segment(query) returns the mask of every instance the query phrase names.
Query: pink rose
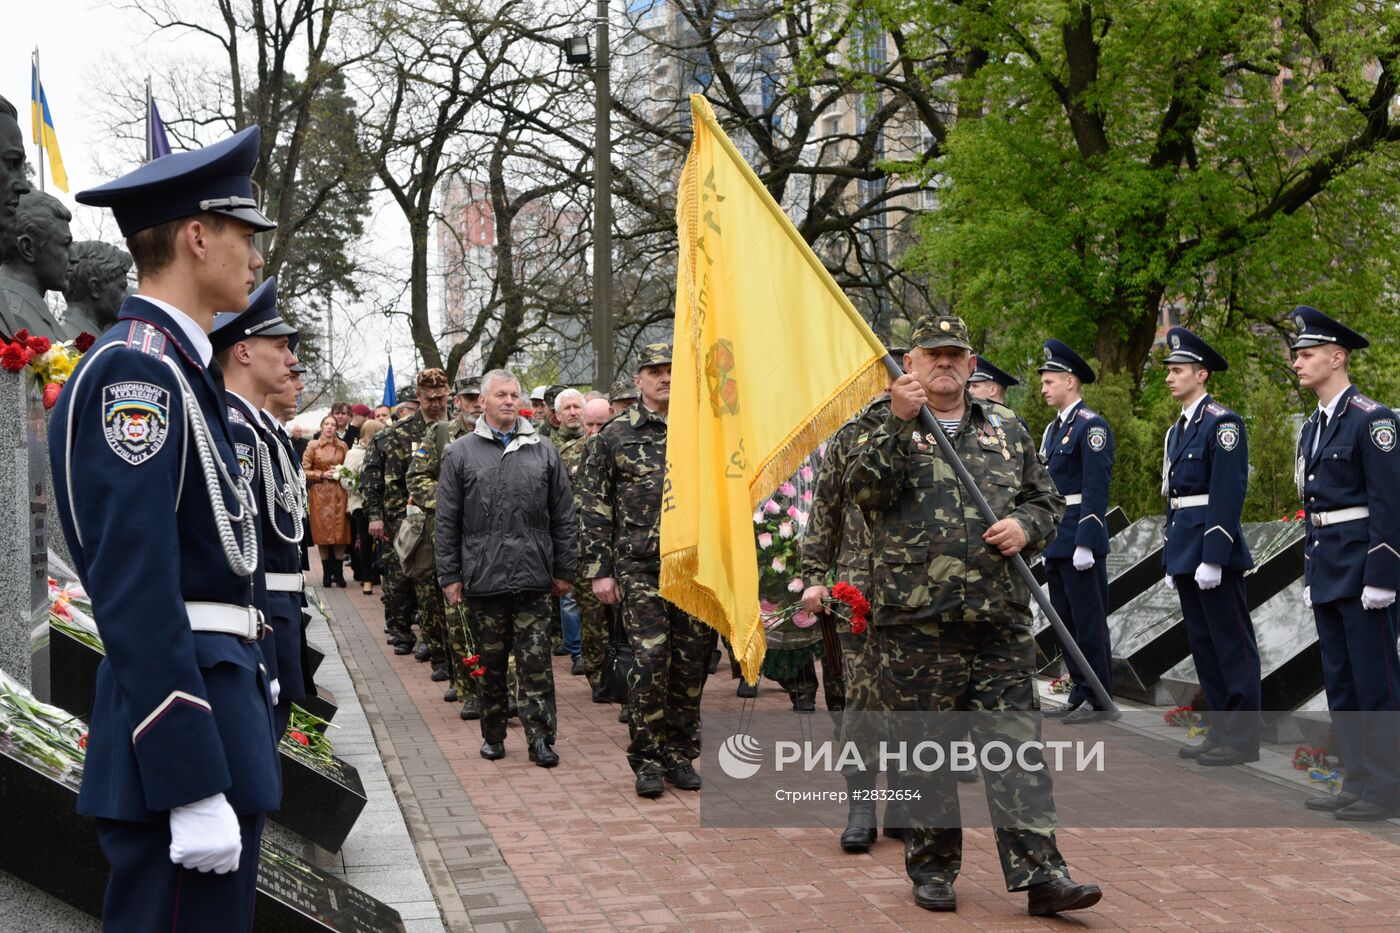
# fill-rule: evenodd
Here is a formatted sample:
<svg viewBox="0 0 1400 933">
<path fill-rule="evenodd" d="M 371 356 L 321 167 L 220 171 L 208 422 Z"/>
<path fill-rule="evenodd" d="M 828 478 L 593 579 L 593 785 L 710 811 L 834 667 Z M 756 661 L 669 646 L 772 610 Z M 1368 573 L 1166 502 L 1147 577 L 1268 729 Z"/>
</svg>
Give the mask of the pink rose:
<svg viewBox="0 0 1400 933">
<path fill-rule="evenodd" d="M 786 514 L 791 518 L 795 519 L 797 517 L 798 511 L 797 507 L 794 505 L 788 507 Z"/>
<path fill-rule="evenodd" d="M 763 510 L 766 514 L 773 515 L 779 514 L 781 510 L 780 506 L 772 499 L 768 499 L 763 506 Z"/>
<path fill-rule="evenodd" d="M 807 490 L 802 493 L 801 500 L 803 504 L 811 505 L 814 498 L 812 490 Z"/>
<path fill-rule="evenodd" d="M 771 547 L 773 543 L 773 538 L 771 533 L 765 532 L 757 535 L 757 540 L 758 546 L 762 549 L 767 549 Z"/>
<path fill-rule="evenodd" d="M 792 522 L 782 522 L 778 527 L 779 536 L 785 539 L 792 538 L 794 535 L 794 528 Z"/>
<path fill-rule="evenodd" d="M 790 581 L 787 588 L 788 592 L 796 594 L 805 591 L 805 586 L 804 582 L 799 576 Z"/>
<path fill-rule="evenodd" d="M 786 564 L 782 557 L 774 557 L 771 563 L 772 570 L 779 573 L 785 572 L 786 568 Z"/>
<path fill-rule="evenodd" d="M 785 497 L 793 497 L 796 493 L 796 487 L 789 481 L 783 483 L 779 488 L 779 493 Z"/>
<path fill-rule="evenodd" d="M 811 482 L 814 477 L 814 472 L 811 466 L 807 465 L 804 465 L 799 472 L 799 477 L 805 482 Z"/>
<path fill-rule="evenodd" d="M 809 518 L 809 512 L 799 510 L 797 514 L 797 521 L 800 527 L 805 528 Z"/>
</svg>

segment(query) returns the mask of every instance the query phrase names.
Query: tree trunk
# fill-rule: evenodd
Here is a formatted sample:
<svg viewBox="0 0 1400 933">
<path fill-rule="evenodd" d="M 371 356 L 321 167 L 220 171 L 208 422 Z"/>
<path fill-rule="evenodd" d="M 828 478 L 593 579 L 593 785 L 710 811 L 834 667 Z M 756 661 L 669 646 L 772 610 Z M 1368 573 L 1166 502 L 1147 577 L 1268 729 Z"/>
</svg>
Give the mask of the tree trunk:
<svg viewBox="0 0 1400 933">
<path fill-rule="evenodd" d="M 442 358 L 433 335 L 428 304 L 428 261 L 430 212 L 424 208 L 413 212 L 409 219 L 412 250 L 410 291 L 411 297 L 411 331 L 415 347 L 423 361 L 424 368 L 442 368 Z"/>
</svg>

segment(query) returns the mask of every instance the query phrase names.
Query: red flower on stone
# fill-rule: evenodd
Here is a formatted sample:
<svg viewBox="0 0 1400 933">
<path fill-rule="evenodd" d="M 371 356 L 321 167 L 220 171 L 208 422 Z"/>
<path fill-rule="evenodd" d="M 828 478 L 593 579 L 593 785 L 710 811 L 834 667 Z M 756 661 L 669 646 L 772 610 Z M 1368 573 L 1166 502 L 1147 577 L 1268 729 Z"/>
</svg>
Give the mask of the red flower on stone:
<svg viewBox="0 0 1400 933">
<path fill-rule="evenodd" d="M 42 393 L 42 405 L 45 410 L 52 410 L 62 389 L 62 385 L 50 382 L 46 384 Z"/>
<path fill-rule="evenodd" d="M 14 336 L 14 342 L 23 345 L 28 342 L 30 335 L 27 328 L 21 328 Z"/>
<path fill-rule="evenodd" d="M 84 331 L 77 336 L 74 341 L 74 347 L 81 353 L 87 352 L 95 343 L 97 338 L 91 334 Z"/>
<path fill-rule="evenodd" d="M 307 736 L 303 733 L 299 731 L 294 730 L 289 732 L 289 735 L 292 740 L 303 746 L 309 746 L 310 742 Z"/>
<path fill-rule="evenodd" d="M 12 343 L 4 346 L 0 351 L 0 367 L 9 372 L 18 373 L 24 369 L 28 362 L 27 349 L 18 344 Z"/>
</svg>

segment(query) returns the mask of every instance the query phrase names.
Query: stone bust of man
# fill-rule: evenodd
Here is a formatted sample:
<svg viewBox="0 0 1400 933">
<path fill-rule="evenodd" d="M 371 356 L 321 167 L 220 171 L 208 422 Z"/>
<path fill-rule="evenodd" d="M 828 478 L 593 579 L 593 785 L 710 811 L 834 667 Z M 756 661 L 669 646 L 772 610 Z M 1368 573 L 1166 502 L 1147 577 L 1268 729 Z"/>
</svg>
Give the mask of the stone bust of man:
<svg viewBox="0 0 1400 933">
<path fill-rule="evenodd" d="M 74 243 L 69 251 L 72 265 L 67 288 L 63 291 L 67 305 L 61 324 L 73 336 L 85 332 L 98 336 L 115 323 L 121 306 L 128 292 L 128 273 L 134 261 L 126 251 L 103 241 L 89 240 Z"/>
<path fill-rule="evenodd" d="M 20 329 L 28 329 L 29 333 L 62 340 L 69 336 L 50 311 L 43 296 L 47 291 L 62 291 L 67 287 L 70 271 L 69 249 L 72 239 L 69 223 L 73 216 L 57 199 L 43 192 L 31 190 L 20 197 L 12 237 L 0 244 L 4 262 L 0 269 L 0 290 L 4 291 L 9 307 L 5 336 L 11 336 Z"/>
<path fill-rule="evenodd" d="M 25 160 L 24 136 L 18 124 L 18 114 L 14 105 L 0 95 L 0 244 L 10 241 L 15 233 L 16 214 L 21 196 L 30 191 L 24 170 Z M 0 328 L 9 333 L 10 316 L 4 293 L 0 290 Z"/>
</svg>

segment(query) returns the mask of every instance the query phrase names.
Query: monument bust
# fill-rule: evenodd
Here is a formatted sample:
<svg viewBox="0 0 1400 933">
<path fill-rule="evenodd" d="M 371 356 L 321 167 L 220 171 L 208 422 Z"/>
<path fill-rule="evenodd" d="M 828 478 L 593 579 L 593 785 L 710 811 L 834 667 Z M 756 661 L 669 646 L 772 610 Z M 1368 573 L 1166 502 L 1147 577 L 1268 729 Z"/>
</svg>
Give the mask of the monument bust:
<svg viewBox="0 0 1400 933">
<path fill-rule="evenodd" d="M 0 267 L 0 288 L 6 295 L 9 311 L 4 332 L 7 337 L 23 328 L 34 334 L 61 340 L 69 336 L 50 310 L 44 298 L 47 291 L 63 291 L 68 285 L 70 266 L 69 248 L 72 242 L 69 224 L 73 216 L 57 199 L 43 192 L 31 190 L 20 197 L 16 212 L 13 236 L 0 245 L 4 263 Z"/>
<path fill-rule="evenodd" d="M 16 108 L 4 97 L 0 95 L 0 244 L 10 241 L 15 233 L 16 214 L 20 198 L 30 190 L 24 173 L 25 155 L 23 134 L 17 122 L 18 116 Z M 0 326 L 8 327 L 9 318 L 8 305 L 2 292 L 0 292 Z"/>
<path fill-rule="evenodd" d="M 68 285 L 64 292 L 67 307 L 61 323 L 72 337 L 84 332 L 98 336 L 114 324 L 128 289 L 128 273 L 133 264 L 132 257 L 125 251 L 104 241 L 90 240 L 73 243 L 70 249 L 71 266 Z"/>
</svg>

